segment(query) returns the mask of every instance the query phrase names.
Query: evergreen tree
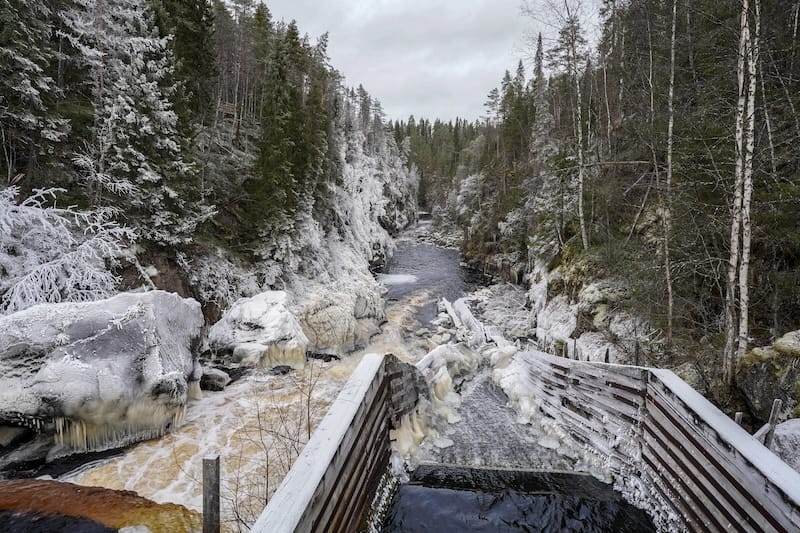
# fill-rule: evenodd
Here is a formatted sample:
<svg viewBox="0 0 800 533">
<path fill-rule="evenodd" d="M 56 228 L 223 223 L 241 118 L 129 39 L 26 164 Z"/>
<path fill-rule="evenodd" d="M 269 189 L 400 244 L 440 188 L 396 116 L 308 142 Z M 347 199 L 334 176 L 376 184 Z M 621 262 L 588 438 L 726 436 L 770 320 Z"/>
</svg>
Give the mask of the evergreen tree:
<svg viewBox="0 0 800 533">
<path fill-rule="evenodd" d="M 53 101 L 60 96 L 60 91 L 49 71 L 55 55 L 50 43 L 52 13 L 44 0 L 0 0 L 0 144 L 2 148 L 0 167 L 8 184 L 22 181 L 28 186 L 37 168 L 39 154 L 51 151 L 53 146 L 64 139 L 69 130 L 69 124 L 53 112 Z"/>
<path fill-rule="evenodd" d="M 142 237 L 157 243 L 170 244 L 191 241 L 196 225 L 211 215 L 211 209 L 198 200 L 202 194 L 193 183 L 193 169 L 181 153 L 182 141 L 177 130 L 177 117 L 169 100 L 171 89 L 163 83 L 171 77 L 174 61 L 165 39 L 156 34 L 150 11 L 143 0 L 76 0 L 76 7 L 65 14 L 66 34 L 89 74 L 88 83 L 93 95 L 94 122 L 91 141 L 85 150 L 76 155 L 75 162 L 82 172 L 92 205 L 111 205 L 123 211 Z"/>
</svg>

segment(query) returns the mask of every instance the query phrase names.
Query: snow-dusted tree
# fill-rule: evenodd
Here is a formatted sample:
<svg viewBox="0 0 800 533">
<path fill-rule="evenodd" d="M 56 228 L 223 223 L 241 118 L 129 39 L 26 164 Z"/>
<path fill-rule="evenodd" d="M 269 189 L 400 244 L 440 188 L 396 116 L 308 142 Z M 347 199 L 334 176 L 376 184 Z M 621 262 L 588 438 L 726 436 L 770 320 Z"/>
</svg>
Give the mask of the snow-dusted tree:
<svg viewBox="0 0 800 533">
<path fill-rule="evenodd" d="M 52 303 L 66 301 L 90 301 L 104 298 L 114 294 L 118 280 L 111 269 L 124 251 L 125 246 L 134 236 L 132 231 L 114 222 L 112 210 L 104 208 L 83 212 L 70 207 L 62 208 L 56 207 L 56 196 L 62 189 L 36 190 L 31 196 L 17 204 L 19 188 L 9 187 L 0 191 L 0 313 L 11 313 L 41 303 Z"/>
<path fill-rule="evenodd" d="M 197 224 L 209 217 L 214 210 L 200 201 L 202 194 L 193 183 L 194 169 L 183 157 L 176 115 L 169 100 L 174 59 L 167 45 L 168 39 L 157 37 L 146 0 L 74 0 L 75 8 L 64 13 L 65 30 L 64 35 L 78 52 L 83 66 L 88 69 L 93 98 L 94 118 L 92 141 L 85 151 L 76 155 L 75 162 L 81 170 L 94 205 L 112 205 L 122 209 L 142 237 L 163 244 L 185 243 L 191 240 Z"/>
<path fill-rule="evenodd" d="M 51 11 L 44 0 L 0 0 L 0 88 L 0 142 L 3 151 L 0 167 L 5 175 L 6 182 L 18 181 L 25 177 L 28 183 L 35 168 L 38 154 L 50 144 L 62 140 L 68 131 L 68 125 L 66 121 L 55 116 L 49 111 L 48 105 L 59 92 L 55 82 L 47 73 L 47 68 L 54 56 L 49 42 L 51 31 L 50 23 Z"/>
</svg>

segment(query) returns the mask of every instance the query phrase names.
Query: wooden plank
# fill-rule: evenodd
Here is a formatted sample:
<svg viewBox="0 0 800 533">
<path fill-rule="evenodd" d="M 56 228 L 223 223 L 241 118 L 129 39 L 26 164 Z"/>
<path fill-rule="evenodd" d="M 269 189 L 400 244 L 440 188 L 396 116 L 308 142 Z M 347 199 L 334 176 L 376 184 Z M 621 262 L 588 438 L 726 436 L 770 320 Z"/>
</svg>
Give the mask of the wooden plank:
<svg viewBox="0 0 800 533">
<path fill-rule="evenodd" d="M 325 476 L 324 489 L 324 496 L 319 503 L 308 508 L 303 522 L 312 524 L 309 531 L 320 531 L 330 520 L 337 507 L 343 505 L 342 497 L 347 489 L 351 476 L 359 476 L 356 466 L 361 458 L 363 450 L 374 436 L 371 432 L 382 422 L 388 422 L 388 380 L 381 380 L 378 386 L 379 391 L 376 395 L 363 403 L 362 408 L 365 414 L 364 418 L 357 424 L 351 425 L 350 430 L 352 438 L 340 448 L 340 460 L 334 461 Z"/>
<path fill-rule="evenodd" d="M 786 509 L 776 504 L 764 495 L 764 487 L 752 483 L 753 475 L 762 479 L 765 485 L 767 481 L 757 470 L 740 465 L 738 455 L 720 447 L 718 441 L 710 439 L 705 433 L 698 431 L 694 420 L 689 420 L 689 414 L 680 412 L 678 406 L 656 389 L 652 389 L 648 397 L 651 406 L 658 410 L 680 433 L 680 438 L 687 440 L 722 476 L 732 487 L 734 491 L 740 494 L 769 525 L 777 531 L 788 531 L 792 529 L 785 515 Z M 744 486 L 745 481 L 748 486 Z"/>
<path fill-rule="evenodd" d="M 709 531 L 704 527 L 703 520 L 696 513 L 694 509 L 686 504 L 685 498 L 677 498 L 673 495 L 668 501 L 678 510 L 678 514 L 683 518 L 685 524 L 690 531 Z M 653 460 L 648 454 L 643 454 L 643 460 L 649 469 L 651 476 L 656 479 L 666 487 L 668 486 L 671 492 L 677 493 L 676 484 L 675 480 L 667 475 Z"/>
<path fill-rule="evenodd" d="M 204 457 L 202 462 L 203 498 L 203 533 L 220 533 L 220 457 L 218 455 Z"/>
<path fill-rule="evenodd" d="M 645 422 L 645 439 L 652 450 L 654 441 L 665 451 L 674 464 L 678 465 L 685 478 L 690 480 L 702 493 L 697 499 L 704 501 L 706 506 L 715 509 L 715 513 L 724 517 L 728 522 L 725 527 L 726 530 L 734 529 L 743 533 L 750 531 L 759 531 L 758 522 L 753 518 L 754 510 L 749 505 L 745 511 L 743 503 L 739 501 L 740 495 L 736 494 L 732 487 L 719 479 L 720 475 L 718 471 L 707 464 L 702 464 L 698 457 L 703 455 L 693 447 L 683 445 L 675 436 L 676 429 L 670 424 L 652 417 Z M 664 456 L 658 456 L 653 459 L 658 462 L 664 460 Z M 750 527 L 744 528 L 747 523 Z"/>
</svg>

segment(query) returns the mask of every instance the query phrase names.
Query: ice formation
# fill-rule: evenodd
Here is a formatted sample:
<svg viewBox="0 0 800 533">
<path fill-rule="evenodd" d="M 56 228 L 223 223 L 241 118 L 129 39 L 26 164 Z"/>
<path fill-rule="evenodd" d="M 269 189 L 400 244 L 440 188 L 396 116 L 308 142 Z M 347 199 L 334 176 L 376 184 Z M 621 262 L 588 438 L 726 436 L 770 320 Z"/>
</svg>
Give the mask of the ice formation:
<svg viewBox="0 0 800 533">
<path fill-rule="evenodd" d="M 67 447 L 60 452 L 99 450 L 161 435 L 181 421 L 189 395 L 190 383 L 200 379 L 199 365 L 193 353 L 200 340 L 203 318 L 198 302 L 161 291 L 143 293 L 124 293 L 103 301 L 82 303 L 42 304 L 0 319 L 0 424 L 14 426 L 24 425 L 41 432 L 54 432 L 57 442 Z"/>
<path fill-rule="evenodd" d="M 210 329 L 208 341 L 212 347 L 232 354 L 233 358 L 236 362 L 257 366 L 272 367 L 280 365 L 286 365 L 296 369 L 304 368 L 309 341 L 295 315 L 290 311 L 291 300 L 289 294 L 283 291 L 267 291 L 251 297 L 237 300 L 216 324 Z"/>
<path fill-rule="evenodd" d="M 785 462 L 795 470 L 800 472 L 800 418 L 795 418 L 777 425 L 774 432 L 773 451 Z"/>
</svg>

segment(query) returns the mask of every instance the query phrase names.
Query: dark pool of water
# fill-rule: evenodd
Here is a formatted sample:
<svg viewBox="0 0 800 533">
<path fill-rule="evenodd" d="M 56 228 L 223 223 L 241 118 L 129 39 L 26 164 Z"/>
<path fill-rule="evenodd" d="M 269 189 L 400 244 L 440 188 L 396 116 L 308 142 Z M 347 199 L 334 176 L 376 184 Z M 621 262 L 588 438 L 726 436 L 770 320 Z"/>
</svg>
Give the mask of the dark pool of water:
<svg viewBox="0 0 800 533">
<path fill-rule="evenodd" d="M 387 286 L 388 291 L 385 297 L 389 302 L 400 300 L 418 291 L 427 293 L 428 297 L 418 313 L 420 323 L 427 324 L 436 316 L 437 302 L 443 297 L 453 301 L 486 284 L 488 279 L 480 273 L 462 265 L 459 251 L 439 247 L 434 245 L 402 240 L 382 271 L 387 274 L 415 276 L 416 280 L 412 283 L 391 284 Z"/>
<path fill-rule="evenodd" d="M 645 512 L 626 503 L 611 487 L 589 476 L 575 474 L 488 470 L 444 467 L 436 465 L 419 467 L 409 483 L 400 486 L 393 498 L 382 528 L 383 533 L 549 532 L 613 532 L 617 533 L 656 532 L 655 526 Z"/>
</svg>

